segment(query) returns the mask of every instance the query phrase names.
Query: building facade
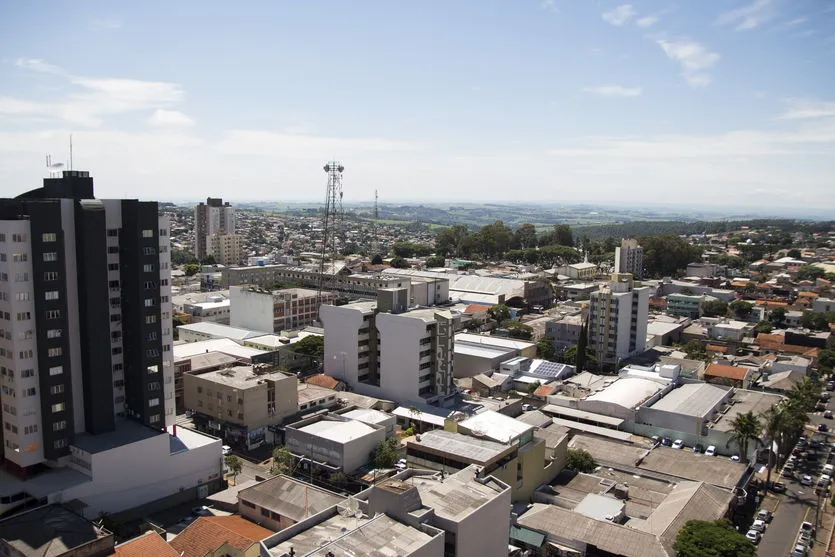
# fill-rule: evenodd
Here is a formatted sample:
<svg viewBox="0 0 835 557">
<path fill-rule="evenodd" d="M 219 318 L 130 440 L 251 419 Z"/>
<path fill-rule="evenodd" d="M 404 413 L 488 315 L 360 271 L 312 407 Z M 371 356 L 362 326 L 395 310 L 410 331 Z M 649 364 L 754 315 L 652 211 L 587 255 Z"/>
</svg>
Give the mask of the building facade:
<svg viewBox="0 0 835 557">
<path fill-rule="evenodd" d="M 2 422 L 3 458 L 21 473 L 39 463 L 61 464 L 69 454 L 74 438 L 80 434 L 104 434 L 115 430 L 117 417 L 124 416 L 158 430 L 174 422 L 174 410 L 168 218 L 159 216 L 157 203 L 132 200 L 96 200 L 93 195 L 93 179 L 84 171 L 64 171 L 60 177 L 45 178 L 43 186 L 12 199 L 0 199 L 0 337 Z"/>
<path fill-rule="evenodd" d="M 627 273 L 632 274 L 635 279 L 641 279 L 643 276 L 643 250 L 636 239 L 623 239 L 620 247 L 615 247 L 615 273 Z"/>
<path fill-rule="evenodd" d="M 634 287 L 631 275 L 615 273 L 606 287 L 591 294 L 588 324 L 588 346 L 600 364 L 615 365 L 620 361 L 633 355 L 642 353 L 645 349 L 648 315 L 648 306 L 650 289 L 646 287 Z"/>
<path fill-rule="evenodd" d="M 701 308 L 704 297 L 700 295 L 691 295 L 679 293 L 675 293 L 667 296 L 667 313 L 674 315 L 692 318 L 698 318 L 701 313 Z"/>
<path fill-rule="evenodd" d="M 207 254 L 213 257 L 218 264 L 225 265 L 239 265 L 243 256 L 243 237 L 237 234 L 224 232 L 219 232 L 209 236 L 207 243 Z"/>
<path fill-rule="evenodd" d="M 219 233 L 235 234 L 235 217 L 234 210 L 228 202 L 224 204 L 223 199 L 209 197 L 205 204 L 201 202 L 194 208 L 194 232 L 195 256 L 201 261 L 209 255 L 210 246 L 210 237 Z"/>
<path fill-rule="evenodd" d="M 445 398 L 456 392 L 453 380 L 454 334 L 461 317 L 441 308 L 426 308 L 407 310 L 408 289 L 391 289 L 382 291 L 378 302 L 358 302 L 341 306 L 322 305 L 319 315 L 325 331 L 324 373 L 344 382 L 357 392 L 364 395 L 401 401 L 429 402 Z"/>
<path fill-rule="evenodd" d="M 255 287 L 233 286 L 230 290 L 231 309 L 230 316 L 230 324 L 234 327 L 239 327 L 262 331 L 279 332 L 283 330 L 300 328 L 317 321 L 320 303 L 324 304 L 331 303 L 337 299 L 336 294 L 324 291 L 320 299 L 316 290 L 299 288 L 292 288 L 270 291 Z"/>
</svg>

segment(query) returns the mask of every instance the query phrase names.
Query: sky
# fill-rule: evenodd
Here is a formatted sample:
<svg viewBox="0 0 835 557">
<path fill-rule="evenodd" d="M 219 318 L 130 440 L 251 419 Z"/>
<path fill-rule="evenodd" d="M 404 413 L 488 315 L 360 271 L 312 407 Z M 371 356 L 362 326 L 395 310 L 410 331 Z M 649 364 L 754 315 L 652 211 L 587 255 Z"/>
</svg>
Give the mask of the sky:
<svg viewBox="0 0 835 557">
<path fill-rule="evenodd" d="M 45 157 L 68 164 L 69 139 L 72 134 L 74 169 L 89 170 L 96 180 L 96 196 L 185 201 L 219 196 L 229 200 L 324 201 L 327 178 L 322 166 L 329 160 L 342 161 L 345 204 L 370 200 L 377 189 L 381 202 L 483 202 L 651 204 L 747 207 L 775 212 L 790 208 L 835 208 L 835 0 L 635 0 L 631 3 L 601 0 L 260 1 L 57 1 L 46 3 L 0 1 L 0 195 L 12 196 L 37 186 L 46 174 Z"/>
</svg>

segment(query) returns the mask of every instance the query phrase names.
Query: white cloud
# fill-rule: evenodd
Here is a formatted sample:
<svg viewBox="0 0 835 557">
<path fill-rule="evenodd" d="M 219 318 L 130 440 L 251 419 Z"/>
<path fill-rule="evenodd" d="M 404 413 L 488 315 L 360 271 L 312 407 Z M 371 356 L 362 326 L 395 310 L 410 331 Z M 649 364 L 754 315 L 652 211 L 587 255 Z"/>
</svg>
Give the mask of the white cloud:
<svg viewBox="0 0 835 557">
<path fill-rule="evenodd" d="M 798 25 L 803 23 L 807 21 L 807 18 L 803 17 L 801 17 L 786 22 L 783 26 L 789 27 Z"/>
<path fill-rule="evenodd" d="M 641 18 L 636 21 L 636 25 L 642 28 L 647 28 L 659 21 L 659 18 L 655 16 L 646 16 Z"/>
<path fill-rule="evenodd" d="M 549 11 L 555 14 L 559 14 L 560 11 L 556 4 L 556 0 L 542 0 L 540 3 L 540 8 L 544 10 Z"/>
<path fill-rule="evenodd" d="M 685 37 L 671 40 L 658 40 L 657 42 L 669 58 L 679 63 L 682 69 L 682 75 L 689 85 L 693 87 L 705 87 L 712 81 L 711 75 L 706 72 L 711 69 L 720 58 L 719 54 L 710 51 L 697 42 L 689 38 Z"/>
<path fill-rule="evenodd" d="M 789 108 L 788 111 L 780 116 L 779 119 L 791 120 L 808 119 L 835 118 L 835 101 L 820 101 L 808 99 L 788 99 Z"/>
<path fill-rule="evenodd" d="M 194 120 L 185 114 L 177 110 L 157 109 L 148 119 L 148 124 L 155 127 L 188 127 L 194 125 Z"/>
<path fill-rule="evenodd" d="M 95 31 L 111 31 L 121 29 L 122 25 L 122 21 L 118 18 L 94 18 L 90 23 L 90 28 Z"/>
<path fill-rule="evenodd" d="M 79 126 L 96 127 L 102 125 L 105 117 L 114 115 L 167 107 L 180 103 L 185 97 L 185 93 L 181 86 L 174 83 L 118 78 L 106 78 L 75 76 L 56 66 L 47 63 L 42 60 L 28 59 L 20 59 L 15 62 L 18 67 L 37 72 L 51 74 L 64 78 L 75 89 L 63 99 L 48 102 L 32 101 L 10 98 L 3 98 L 0 103 L 0 116 L 11 117 L 56 120 Z"/>
<path fill-rule="evenodd" d="M 608 12 L 604 12 L 601 16 L 605 21 L 615 26 L 622 26 L 630 22 L 637 13 L 633 6 L 630 4 L 623 4 Z"/>
<path fill-rule="evenodd" d="M 601 97 L 617 98 L 630 97 L 635 97 L 641 95 L 642 91 L 641 87 L 626 87 L 618 85 L 600 85 L 602 86 L 587 87 L 583 89 L 584 92 Z"/>
<path fill-rule="evenodd" d="M 753 29 L 770 20 L 775 17 L 776 13 L 773 0 L 754 0 L 752 3 L 730 11 L 720 14 L 715 21 L 715 25 L 725 25 L 734 24 L 736 30 L 748 30 Z"/>
</svg>

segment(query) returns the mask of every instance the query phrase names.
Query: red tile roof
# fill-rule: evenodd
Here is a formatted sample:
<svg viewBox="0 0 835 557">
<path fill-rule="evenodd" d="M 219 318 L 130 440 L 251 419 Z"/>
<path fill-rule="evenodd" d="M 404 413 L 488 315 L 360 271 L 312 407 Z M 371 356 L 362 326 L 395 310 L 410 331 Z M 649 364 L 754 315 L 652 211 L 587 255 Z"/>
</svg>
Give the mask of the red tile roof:
<svg viewBox="0 0 835 557">
<path fill-rule="evenodd" d="M 180 557 L 180 553 L 177 551 L 158 534 L 152 530 L 144 534 L 123 543 L 115 547 L 111 556 L 122 557 L 145 557 L 149 556 L 160 557 Z"/>
<path fill-rule="evenodd" d="M 728 350 L 728 347 L 726 346 L 711 344 L 707 344 L 705 349 L 709 352 L 713 352 L 725 354 Z"/>
<path fill-rule="evenodd" d="M 318 374 L 307 378 L 303 381 L 306 383 L 330 389 L 337 389 L 341 385 L 341 381 L 332 377 L 328 376 L 324 374 Z"/>
<path fill-rule="evenodd" d="M 534 391 L 533 396 L 541 397 L 545 397 L 553 394 L 556 390 L 556 386 L 545 385 L 541 385 Z"/>
<path fill-rule="evenodd" d="M 711 363 L 707 368 L 705 372 L 705 376 L 719 377 L 728 378 L 741 381 L 744 380 L 747 375 L 750 371 L 749 368 L 727 365 L 723 364 Z"/>
<path fill-rule="evenodd" d="M 241 516 L 225 516 L 201 517 L 191 524 L 171 541 L 170 545 L 184 557 L 203 557 L 208 553 L 216 550 L 226 543 L 240 551 L 245 551 L 254 544 L 274 533 L 274 532 L 248 521 Z"/>
<path fill-rule="evenodd" d="M 477 304 L 471 304 L 467 306 L 464 312 L 469 314 L 485 312 L 492 306 Z"/>
</svg>

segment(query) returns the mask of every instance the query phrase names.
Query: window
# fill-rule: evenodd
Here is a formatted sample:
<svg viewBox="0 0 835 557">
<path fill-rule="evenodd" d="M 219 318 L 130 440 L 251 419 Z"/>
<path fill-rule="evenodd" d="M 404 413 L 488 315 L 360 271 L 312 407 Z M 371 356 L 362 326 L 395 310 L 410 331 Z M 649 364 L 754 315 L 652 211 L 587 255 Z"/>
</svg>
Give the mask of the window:
<svg viewBox="0 0 835 557">
<path fill-rule="evenodd" d="M 142 237 L 145 238 L 153 238 L 153 230 L 151 229 L 145 229 L 143 230 L 142 231 Z"/>
<path fill-rule="evenodd" d="M 38 425 L 31 425 L 29 426 L 25 426 L 24 429 L 24 434 L 27 435 L 38 432 Z"/>
<path fill-rule="evenodd" d="M 57 439 L 59 440 L 55 440 L 53 444 L 55 449 L 63 448 L 67 446 L 67 440 L 65 439 Z"/>
<path fill-rule="evenodd" d="M 115 331 L 111 332 L 111 340 L 116 341 L 120 340 L 122 336 L 122 332 L 120 331 Z"/>
<path fill-rule="evenodd" d="M 24 253 L 20 253 L 16 254 L 13 254 L 13 260 L 15 263 L 19 263 L 28 261 L 28 254 Z"/>
<path fill-rule="evenodd" d="M 116 404 L 123 403 L 125 399 L 125 397 L 123 396 L 119 396 L 115 397 L 114 401 Z"/>
<path fill-rule="evenodd" d="M 58 272 L 53 271 L 49 271 L 44 273 L 44 280 L 47 281 L 53 281 L 58 279 Z"/>
<path fill-rule="evenodd" d="M 168 232 L 168 230 L 166 229 L 159 229 L 159 236 L 167 236 Z"/>
<path fill-rule="evenodd" d="M 35 373 L 33 369 L 25 369 L 20 371 L 21 375 L 22 378 L 33 377 Z M 10 371 L 13 375 L 13 370 L 9 370 Z"/>
<path fill-rule="evenodd" d="M 149 417 L 149 423 L 156 424 L 154 423 L 159 423 L 161 420 L 160 415 L 158 414 L 154 414 Z"/>
<path fill-rule="evenodd" d="M 53 431 L 61 431 L 67 428 L 67 421 L 63 420 L 60 421 L 57 421 L 52 424 Z"/>
<path fill-rule="evenodd" d="M 152 398 L 154 399 L 150 399 L 148 404 L 150 408 L 151 407 L 154 407 L 159 406 L 160 400 L 159 398 Z"/>
<path fill-rule="evenodd" d="M 144 264 L 143 267 L 143 272 L 149 273 L 155 271 L 155 266 L 152 264 Z"/>
<path fill-rule="evenodd" d="M 0 262 L 5 262 L 7 261 L 7 257 L 6 253 L 0 253 Z"/>
<path fill-rule="evenodd" d="M 29 359 L 33 357 L 33 350 L 24 350 L 19 352 L 19 359 Z"/>
<path fill-rule="evenodd" d="M 113 370 L 114 372 L 123 370 L 123 364 L 121 363 L 117 363 L 113 365 Z"/>
<path fill-rule="evenodd" d="M 121 315 L 119 314 L 112 314 L 110 317 L 110 321 L 111 323 L 115 323 L 121 321 Z"/>
<path fill-rule="evenodd" d="M 270 516 L 270 512 L 269 510 L 265 508 L 261 508 L 261 515 L 265 517 L 269 517 Z"/>
<path fill-rule="evenodd" d="M 30 330 L 26 330 L 18 333 L 18 340 L 28 340 L 34 338 L 34 331 Z M 11 333 L 7 330 L 5 336 L 7 339 L 11 339 Z"/>
<path fill-rule="evenodd" d="M 29 278 L 27 272 L 24 272 L 20 273 L 16 273 L 15 277 L 15 281 L 18 282 L 28 282 Z"/>
<path fill-rule="evenodd" d="M 30 396 L 34 396 L 38 393 L 37 392 L 36 388 L 33 387 L 29 388 L 25 388 L 23 391 L 23 396 L 26 397 Z"/>
<path fill-rule="evenodd" d="M 110 237 L 118 237 L 118 234 L 119 230 L 117 229 L 108 229 L 107 232 L 107 236 Z"/>
<path fill-rule="evenodd" d="M 20 243 L 25 242 L 27 241 L 27 237 L 26 234 L 12 234 L 12 241 Z"/>
<path fill-rule="evenodd" d="M 31 298 L 28 292 L 20 292 L 15 295 L 16 300 L 19 301 L 27 301 Z"/>
<path fill-rule="evenodd" d="M 49 368 L 49 375 L 52 376 L 62 375 L 63 373 L 63 366 L 54 366 Z"/>
<path fill-rule="evenodd" d="M 146 324 L 153 324 L 157 322 L 157 316 L 155 315 L 149 315 L 145 317 Z"/>
<path fill-rule="evenodd" d="M 122 348 L 120 347 L 113 347 L 111 350 L 112 355 L 117 355 L 122 354 Z"/>
<path fill-rule="evenodd" d="M 144 300 L 144 307 L 153 307 L 154 303 L 154 302 L 153 298 L 147 298 L 145 299 Z"/>
<path fill-rule="evenodd" d="M 108 265 L 108 271 L 118 271 L 119 269 L 119 264 L 117 263 L 111 263 L 109 264 Z"/>
<path fill-rule="evenodd" d="M 118 289 L 119 287 L 119 281 L 117 280 L 111 280 L 113 281 L 109 281 L 109 288 L 114 289 Z"/>
<path fill-rule="evenodd" d="M 198 408 L 202 408 L 203 406 L 203 402 L 202 400 L 198 400 L 197 403 Z"/>
<path fill-rule="evenodd" d="M 143 254 L 147 256 L 150 255 L 156 255 L 156 249 L 152 247 L 144 247 L 143 250 Z"/>
<path fill-rule="evenodd" d="M 119 307 L 120 305 L 120 298 L 116 297 L 111 297 L 110 300 L 110 305 L 113 307 Z"/>
<path fill-rule="evenodd" d="M 121 380 L 114 380 L 113 385 L 117 388 L 123 388 L 125 383 L 125 381 L 120 379 Z"/>
<path fill-rule="evenodd" d="M 42 236 L 42 242 L 46 243 L 49 242 L 53 242 L 57 241 L 57 234 L 55 233 L 43 233 Z"/>
<path fill-rule="evenodd" d="M 58 357 L 62 355 L 62 348 L 60 347 L 56 347 L 54 348 L 49 348 L 48 351 L 48 356 L 51 357 Z"/>
<path fill-rule="evenodd" d="M 151 374 L 158 373 L 159 371 L 159 366 L 157 365 L 147 366 L 147 372 Z"/>
<path fill-rule="evenodd" d="M 60 385 L 55 385 L 50 388 L 50 392 L 54 395 L 63 393 L 64 391 L 64 385 L 62 384 L 58 384 Z"/>
<path fill-rule="evenodd" d="M 62 329 L 51 329 L 47 330 L 47 338 L 58 338 L 62 337 Z"/>
<path fill-rule="evenodd" d="M 43 261 L 46 262 L 53 262 L 57 261 L 57 252 L 44 252 L 43 255 Z"/>
<path fill-rule="evenodd" d="M 49 301 L 50 300 L 58 300 L 59 298 L 59 292 L 57 291 L 46 291 L 45 294 L 45 300 Z"/>
<path fill-rule="evenodd" d="M 51 409 L 52 413 L 56 413 L 64 411 L 66 407 L 66 403 L 62 402 L 58 403 L 56 403 L 52 405 L 51 404 Z"/>
<path fill-rule="evenodd" d="M 60 319 L 62 315 L 61 310 L 47 310 L 46 313 L 46 318 L 49 319 Z"/>
<path fill-rule="evenodd" d="M 119 247 L 117 246 L 108 246 L 107 250 L 108 254 L 118 254 L 119 252 Z"/>
<path fill-rule="evenodd" d="M 202 394 L 203 391 L 202 386 L 197 386 L 197 392 L 198 394 Z"/>
<path fill-rule="evenodd" d="M 151 348 L 146 350 L 146 354 L 148 358 L 154 358 L 159 356 L 160 354 L 159 350 L 155 348 Z"/>
</svg>

